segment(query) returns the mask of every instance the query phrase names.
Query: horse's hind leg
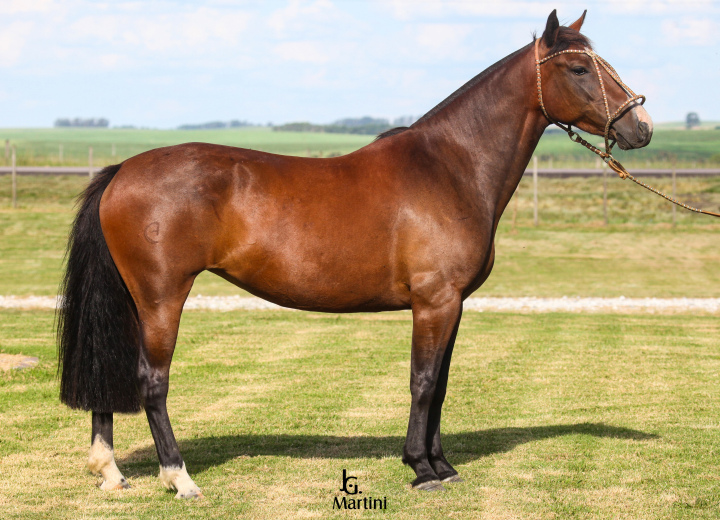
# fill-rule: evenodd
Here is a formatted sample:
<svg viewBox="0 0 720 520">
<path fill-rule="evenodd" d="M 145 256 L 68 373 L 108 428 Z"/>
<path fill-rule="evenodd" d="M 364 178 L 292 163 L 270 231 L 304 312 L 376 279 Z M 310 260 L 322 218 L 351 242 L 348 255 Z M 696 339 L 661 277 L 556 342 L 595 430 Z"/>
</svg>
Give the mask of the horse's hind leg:
<svg viewBox="0 0 720 520">
<path fill-rule="evenodd" d="M 100 475 L 104 480 L 98 486 L 103 490 L 126 489 L 130 487 L 127 481 L 120 471 L 115 463 L 113 445 L 113 413 L 106 413 L 92 412 L 92 430 L 91 447 L 88 460 L 88 468 L 92 473 Z"/>
<path fill-rule="evenodd" d="M 138 315 L 142 325 L 142 345 L 139 370 L 140 389 L 160 464 L 159 478 L 166 488 L 177 490 L 176 498 L 191 498 L 202 497 L 201 491 L 188 474 L 171 427 L 166 405 L 169 383 L 169 371 L 177 337 L 181 311 L 188 292 L 183 292 L 182 296 L 173 298 L 161 299 L 138 297 Z"/>
</svg>

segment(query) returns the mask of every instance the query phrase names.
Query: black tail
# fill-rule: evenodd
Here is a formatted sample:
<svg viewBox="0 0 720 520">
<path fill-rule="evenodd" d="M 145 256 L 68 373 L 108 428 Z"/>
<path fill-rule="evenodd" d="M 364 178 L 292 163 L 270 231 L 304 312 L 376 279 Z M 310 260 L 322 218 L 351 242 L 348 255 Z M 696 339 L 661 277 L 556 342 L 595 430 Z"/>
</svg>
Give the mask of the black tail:
<svg viewBox="0 0 720 520">
<path fill-rule="evenodd" d="M 87 187 L 81 198 L 81 205 L 69 237 L 66 270 L 60 292 L 63 298 L 58 313 L 59 368 L 61 372 L 60 397 L 62 402 L 73 408 L 103 412 L 138 412 L 141 408 L 137 377 L 140 335 L 137 313 L 132 299 L 111 257 L 100 224 L 99 207 L 102 194 L 122 165 L 105 167 Z"/>
</svg>

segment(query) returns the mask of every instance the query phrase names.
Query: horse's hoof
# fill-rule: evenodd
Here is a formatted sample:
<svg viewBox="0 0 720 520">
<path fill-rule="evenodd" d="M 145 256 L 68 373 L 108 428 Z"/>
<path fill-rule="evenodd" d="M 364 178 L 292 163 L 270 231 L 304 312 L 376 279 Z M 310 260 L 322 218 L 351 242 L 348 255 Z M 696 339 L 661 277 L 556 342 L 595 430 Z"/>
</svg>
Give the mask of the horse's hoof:
<svg viewBox="0 0 720 520">
<path fill-rule="evenodd" d="M 189 490 L 182 493 L 178 492 L 175 497 L 177 499 L 203 499 L 204 496 L 200 489 L 195 489 L 193 490 Z"/>
<path fill-rule="evenodd" d="M 423 491 L 444 491 L 445 489 L 442 484 L 439 480 L 430 480 L 432 481 L 427 481 L 414 486 L 413 485 L 413 489 Z"/>
<path fill-rule="evenodd" d="M 462 482 L 465 480 L 462 478 L 456 473 L 456 474 L 450 476 L 442 479 L 441 482 L 444 483 L 457 483 Z"/>
<path fill-rule="evenodd" d="M 104 479 L 102 482 L 98 482 L 97 486 L 104 491 L 119 490 L 130 489 L 131 486 L 124 477 L 120 482 L 110 482 Z"/>
</svg>

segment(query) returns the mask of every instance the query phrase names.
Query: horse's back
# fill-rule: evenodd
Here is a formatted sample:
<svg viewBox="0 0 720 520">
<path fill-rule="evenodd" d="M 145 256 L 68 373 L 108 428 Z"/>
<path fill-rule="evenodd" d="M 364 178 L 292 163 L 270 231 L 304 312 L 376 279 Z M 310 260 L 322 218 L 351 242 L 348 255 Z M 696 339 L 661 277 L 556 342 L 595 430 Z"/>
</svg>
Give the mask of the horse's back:
<svg viewBox="0 0 720 520">
<path fill-rule="evenodd" d="M 436 171 L 432 177 L 412 162 L 413 154 L 388 140 L 346 156 L 326 159 L 291 157 L 232 147 L 195 143 L 153 150 L 127 160 L 108 188 L 101 206 L 101 222 L 113 257 L 128 256 L 120 270 L 148 270 L 161 278 L 169 267 L 187 278 L 207 269 L 261 297 L 289 307 L 334 311 L 379 310 L 409 307 L 412 278 L 423 281 L 432 276 L 441 281 L 445 269 L 469 269 L 465 279 L 473 277 L 474 252 L 459 258 L 460 266 L 445 265 L 452 249 L 465 248 L 474 233 L 452 186 Z"/>
<path fill-rule="evenodd" d="M 148 151 L 126 161 L 105 193 L 101 206 L 101 220 L 110 250 L 126 270 L 146 269 L 153 265 L 157 271 L 169 267 L 191 275 L 208 268 L 249 291 L 281 304 L 294 307 L 337 309 L 364 305 L 369 309 L 406 307 L 406 297 L 392 296 L 396 268 L 393 264 L 393 229 L 398 211 L 390 176 L 372 167 L 361 170 L 349 167 L 347 158 L 313 159 L 283 156 L 238 148 L 192 143 Z M 337 291 L 338 283 L 346 288 L 343 298 L 326 296 Z"/>
</svg>

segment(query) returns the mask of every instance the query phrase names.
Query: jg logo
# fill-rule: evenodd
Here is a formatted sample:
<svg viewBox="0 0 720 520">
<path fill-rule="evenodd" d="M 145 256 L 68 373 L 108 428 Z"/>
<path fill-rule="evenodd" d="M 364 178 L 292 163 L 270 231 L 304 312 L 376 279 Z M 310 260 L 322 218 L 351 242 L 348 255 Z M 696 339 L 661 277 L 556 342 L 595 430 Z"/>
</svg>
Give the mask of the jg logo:
<svg viewBox="0 0 720 520">
<path fill-rule="evenodd" d="M 357 481 L 357 477 L 349 476 L 347 474 L 347 470 L 343 468 L 342 484 L 343 484 L 340 490 L 350 495 L 358 494 L 362 494 L 358 487 L 356 482 L 351 483 L 350 480 Z"/>
<path fill-rule="evenodd" d="M 347 474 L 347 470 L 343 468 L 342 479 L 342 486 L 339 490 L 347 495 L 344 496 L 335 496 L 333 499 L 333 509 L 358 510 L 387 509 L 387 497 L 377 498 L 370 496 L 359 497 L 349 496 L 348 495 L 358 495 L 362 494 L 357 483 L 357 477 L 352 476 Z"/>
</svg>

